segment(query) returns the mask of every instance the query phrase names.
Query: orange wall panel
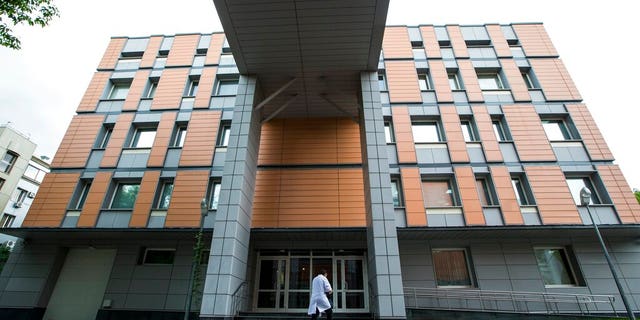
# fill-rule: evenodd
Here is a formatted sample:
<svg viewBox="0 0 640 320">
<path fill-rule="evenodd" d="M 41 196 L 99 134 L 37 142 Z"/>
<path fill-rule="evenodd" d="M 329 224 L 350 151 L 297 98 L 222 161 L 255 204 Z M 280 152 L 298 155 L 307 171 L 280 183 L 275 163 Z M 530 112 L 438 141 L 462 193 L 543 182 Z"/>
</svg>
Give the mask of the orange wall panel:
<svg viewBox="0 0 640 320">
<path fill-rule="evenodd" d="M 472 109 L 474 116 L 475 123 L 477 127 L 484 153 L 487 162 L 502 162 L 503 159 L 499 144 L 493 128 L 492 120 L 485 105 L 472 105 Z"/>
<path fill-rule="evenodd" d="M 252 227 L 272 227 L 278 225 L 278 218 L 280 206 L 281 170 L 258 170 L 256 174 L 255 187 L 253 200 Z"/>
<path fill-rule="evenodd" d="M 421 94 L 415 65 L 413 61 L 385 61 L 387 81 L 391 103 L 416 102 L 422 102 Z"/>
<path fill-rule="evenodd" d="M 451 105 L 440 105 L 439 107 L 443 126 L 446 136 L 447 145 L 451 160 L 454 163 L 468 162 L 470 161 L 461 127 L 461 123 L 455 106 Z"/>
<path fill-rule="evenodd" d="M 529 59 L 532 68 L 547 100 L 552 101 L 575 100 L 580 100 L 582 99 L 576 87 L 564 65 L 560 59 Z"/>
<path fill-rule="evenodd" d="M 139 190 L 128 227 L 135 228 L 135 227 L 142 228 L 147 226 L 148 221 L 159 181 L 161 171 L 146 171 L 141 181 Z"/>
<path fill-rule="evenodd" d="M 400 169 L 402 182 L 402 190 L 404 198 L 405 210 L 407 225 L 408 227 L 423 226 L 427 226 L 427 219 L 422 192 L 422 183 L 419 168 L 412 168 L 404 167 Z"/>
<path fill-rule="evenodd" d="M 451 88 L 448 81 L 448 76 L 447 71 L 444 64 L 441 60 L 429 60 L 429 70 L 433 83 L 437 98 L 440 103 L 453 102 L 453 96 Z"/>
<path fill-rule="evenodd" d="M 97 172 L 93 180 L 77 224 L 77 227 L 95 227 L 100 211 L 103 207 L 103 203 L 111 181 L 112 172 Z"/>
<path fill-rule="evenodd" d="M 623 174 L 618 165 L 602 165 L 596 167 L 603 182 L 614 205 L 615 205 L 616 211 L 622 223 L 627 224 L 636 224 L 640 223 L 640 205 L 637 201 Z"/>
<path fill-rule="evenodd" d="M 69 203 L 79 179 L 80 173 L 47 173 L 38 190 L 37 195 L 33 201 L 22 225 L 24 227 L 59 227 L 66 213 Z"/>
<path fill-rule="evenodd" d="M 131 128 L 131 124 L 135 114 L 127 113 L 123 113 L 119 115 L 110 138 L 107 145 L 101 162 L 100 167 L 114 167 L 117 165 L 122 149 L 125 145 L 128 134 Z"/>
<path fill-rule="evenodd" d="M 475 69 L 472 64 L 471 60 L 467 59 L 462 60 L 457 60 L 459 70 L 469 102 L 480 102 L 485 101 L 480 87 Z"/>
<path fill-rule="evenodd" d="M 558 54 L 542 24 L 514 24 L 512 26 L 525 52 L 528 57 L 554 56 L 558 56 Z"/>
<path fill-rule="evenodd" d="M 338 169 L 338 174 L 339 226 L 342 227 L 359 227 L 366 226 L 366 213 L 364 191 L 363 183 L 364 181 L 363 173 L 362 169 Z"/>
<path fill-rule="evenodd" d="M 485 26 L 491 40 L 494 49 L 498 57 L 511 57 L 512 55 L 509 45 L 506 39 L 503 34 L 501 26 L 497 24 L 490 24 Z"/>
<path fill-rule="evenodd" d="M 179 165 L 181 166 L 211 166 L 215 150 L 216 140 L 220 123 L 221 111 L 193 111 L 187 130 L 187 133 L 181 155 Z"/>
<path fill-rule="evenodd" d="M 490 170 L 496 193 L 499 200 L 502 214 L 506 225 L 522 225 L 524 222 L 518 201 L 517 200 L 515 192 L 513 188 L 510 174 L 507 168 L 503 166 L 490 166 Z"/>
<path fill-rule="evenodd" d="M 446 27 L 451 43 L 456 58 L 465 58 L 469 57 L 467 47 L 461 31 L 460 26 L 456 25 L 447 25 Z"/>
<path fill-rule="evenodd" d="M 401 26 L 395 27 L 386 27 L 385 29 L 382 47 L 383 51 L 383 55 L 385 59 L 404 58 L 413 58 L 412 48 L 408 32 L 407 27 Z"/>
<path fill-rule="evenodd" d="M 423 41 L 426 53 L 428 58 L 441 58 L 440 47 L 437 38 L 434 27 L 432 26 L 422 26 L 419 27 Z"/>
<path fill-rule="evenodd" d="M 81 112 L 93 112 L 96 108 L 99 101 L 101 99 L 106 86 L 112 73 L 110 72 L 96 72 L 91 80 L 87 89 L 76 111 L 80 113 Z"/>
<path fill-rule="evenodd" d="M 102 126 L 105 116 L 92 114 L 93 115 L 77 115 L 73 117 L 56 153 L 51 166 L 53 168 L 80 168 L 85 166 L 95 141 L 96 137 Z"/>
<path fill-rule="evenodd" d="M 137 110 L 140 100 L 143 94 L 149 79 L 150 70 L 138 70 L 132 82 L 127 96 L 123 105 L 122 110 L 127 111 L 133 111 Z"/>
<path fill-rule="evenodd" d="M 206 65 L 213 64 L 218 64 L 219 62 L 220 56 L 224 42 L 225 37 L 223 33 L 216 33 L 212 34 L 210 44 L 207 51 L 205 62 Z"/>
<path fill-rule="evenodd" d="M 163 36 L 152 36 L 149 40 L 147 47 L 144 52 L 140 64 L 140 68 L 145 68 L 152 67 L 158 54 L 161 45 L 164 38 Z"/>
<path fill-rule="evenodd" d="M 547 138 L 540 119 L 535 109 L 532 105 L 504 105 L 503 110 L 518 154 L 521 161 L 557 161 L 550 143 Z"/>
<path fill-rule="evenodd" d="M 173 112 L 164 112 L 161 117 L 160 121 L 158 125 L 154 142 L 152 146 L 147 164 L 148 167 L 162 167 L 164 164 L 165 157 L 169 146 L 175 124 L 177 113 Z"/>
<path fill-rule="evenodd" d="M 98 68 L 99 70 L 104 69 L 111 69 L 115 68 L 121 52 L 123 48 L 127 41 L 127 38 L 112 38 L 99 64 Z"/>
<path fill-rule="evenodd" d="M 512 93 L 513 97 L 516 102 L 524 102 L 531 101 L 531 97 L 528 89 L 525 83 L 520 70 L 513 59 L 507 59 L 503 58 L 499 60 L 502 67 L 502 70 L 506 78 Z"/>
<path fill-rule="evenodd" d="M 179 35 L 175 36 L 172 46 L 167 57 L 166 66 L 190 66 L 192 65 L 197 46 L 200 38 L 200 34 L 192 34 L 190 35 Z"/>
<path fill-rule="evenodd" d="M 566 181 L 565 177 L 560 167 L 556 166 L 531 166 L 524 169 L 526 173 L 539 210 L 540 216 L 543 224 L 547 225 L 556 224 L 583 224 Z"/>
<path fill-rule="evenodd" d="M 201 222 L 201 215 L 200 206 L 201 200 L 205 197 L 207 189 L 210 173 L 208 170 L 190 170 L 188 171 L 178 171 L 174 183 L 174 187 L 165 222 L 165 227 L 199 227 Z"/>
<path fill-rule="evenodd" d="M 417 159 L 414 139 L 412 133 L 412 124 L 408 108 L 404 106 L 400 107 L 395 107 L 391 108 L 393 116 L 393 126 L 399 163 L 416 163 Z"/>
<path fill-rule="evenodd" d="M 592 160 L 615 160 L 595 122 L 585 104 L 567 104 L 566 106 L 571 115 L 572 120 L 579 132 L 585 146 L 588 151 L 589 155 Z"/>
<path fill-rule="evenodd" d="M 479 194 L 476 186 L 475 177 L 472 167 L 455 167 L 454 170 L 458 188 L 459 189 L 466 225 L 485 225 L 485 221 L 482 206 L 478 196 Z"/>
<path fill-rule="evenodd" d="M 189 68 L 172 68 L 170 69 L 164 69 L 160 78 L 156 92 L 150 110 L 174 109 L 178 109 L 181 103 L 189 72 Z"/>
<path fill-rule="evenodd" d="M 217 69 L 216 67 L 208 67 L 203 69 L 202 73 L 199 80 L 198 92 L 196 94 L 194 104 L 194 109 L 201 108 L 209 109 L 210 100 L 213 92 L 215 81 Z"/>
</svg>

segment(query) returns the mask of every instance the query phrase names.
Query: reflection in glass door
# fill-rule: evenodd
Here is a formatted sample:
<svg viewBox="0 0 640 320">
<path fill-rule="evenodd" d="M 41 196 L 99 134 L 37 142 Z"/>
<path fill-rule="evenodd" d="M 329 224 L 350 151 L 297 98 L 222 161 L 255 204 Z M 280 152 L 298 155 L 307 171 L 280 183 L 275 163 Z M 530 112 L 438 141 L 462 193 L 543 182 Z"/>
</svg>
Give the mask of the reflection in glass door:
<svg viewBox="0 0 640 320">
<path fill-rule="evenodd" d="M 277 310 L 284 309 L 285 270 L 287 259 L 274 258 L 272 259 L 264 259 L 260 261 L 260 277 L 258 291 L 257 307 Z"/>
<path fill-rule="evenodd" d="M 335 282 L 334 305 L 334 309 L 344 311 L 358 309 L 366 309 L 365 298 L 363 260 L 359 258 L 336 258 L 336 274 L 337 278 Z"/>
</svg>

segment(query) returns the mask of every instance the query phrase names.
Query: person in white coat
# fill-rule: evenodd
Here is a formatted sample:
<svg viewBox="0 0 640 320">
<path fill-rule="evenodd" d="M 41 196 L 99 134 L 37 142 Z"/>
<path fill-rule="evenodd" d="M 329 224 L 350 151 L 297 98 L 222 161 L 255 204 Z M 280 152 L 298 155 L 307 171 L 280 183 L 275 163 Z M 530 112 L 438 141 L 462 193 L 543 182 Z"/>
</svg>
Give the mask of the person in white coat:
<svg viewBox="0 0 640 320">
<path fill-rule="evenodd" d="M 310 301 L 308 311 L 308 315 L 311 315 L 311 319 L 315 320 L 319 317 L 322 312 L 326 313 L 328 320 L 332 320 L 332 311 L 330 303 L 327 295 L 330 295 L 332 292 L 332 288 L 327 278 L 327 270 L 321 270 L 319 274 L 313 279 L 312 284 L 312 289 Z"/>
</svg>

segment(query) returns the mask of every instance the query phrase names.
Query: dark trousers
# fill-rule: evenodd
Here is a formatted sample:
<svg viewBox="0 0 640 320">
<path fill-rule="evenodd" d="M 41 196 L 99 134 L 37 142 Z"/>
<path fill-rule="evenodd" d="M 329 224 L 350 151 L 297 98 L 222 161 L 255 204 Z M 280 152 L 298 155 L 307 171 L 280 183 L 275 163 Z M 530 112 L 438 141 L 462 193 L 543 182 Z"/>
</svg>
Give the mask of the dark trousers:
<svg viewBox="0 0 640 320">
<path fill-rule="evenodd" d="M 332 320 L 332 308 L 330 308 L 324 311 L 326 315 L 328 320 Z M 316 313 L 312 315 L 311 319 L 314 320 L 318 319 L 320 316 L 320 312 L 318 308 L 316 308 Z"/>
</svg>

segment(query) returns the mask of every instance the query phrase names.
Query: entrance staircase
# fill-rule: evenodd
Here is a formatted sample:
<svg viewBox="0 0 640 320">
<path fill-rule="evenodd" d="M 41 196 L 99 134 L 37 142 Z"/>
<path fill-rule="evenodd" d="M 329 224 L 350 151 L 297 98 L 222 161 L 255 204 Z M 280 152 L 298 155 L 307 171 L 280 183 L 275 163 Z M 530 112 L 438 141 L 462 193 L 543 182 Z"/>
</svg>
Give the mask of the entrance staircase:
<svg viewBox="0 0 640 320">
<path fill-rule="evenodd" d="M 311 317 L 304 313 L 281 313 L 247 312 L 241 312 L 233 319 L 239 320 L 243 319 L 250 320 L 273 320 L 277 319 L 292 320 L 309 320 Z M 366 320 L 373 319 L 370 313 L 335 313 L 334 311 L 333 319 L 340 320 Z M 326 319 L 326 316 L 323 315 L 322 319 Z"/>
</svg>

